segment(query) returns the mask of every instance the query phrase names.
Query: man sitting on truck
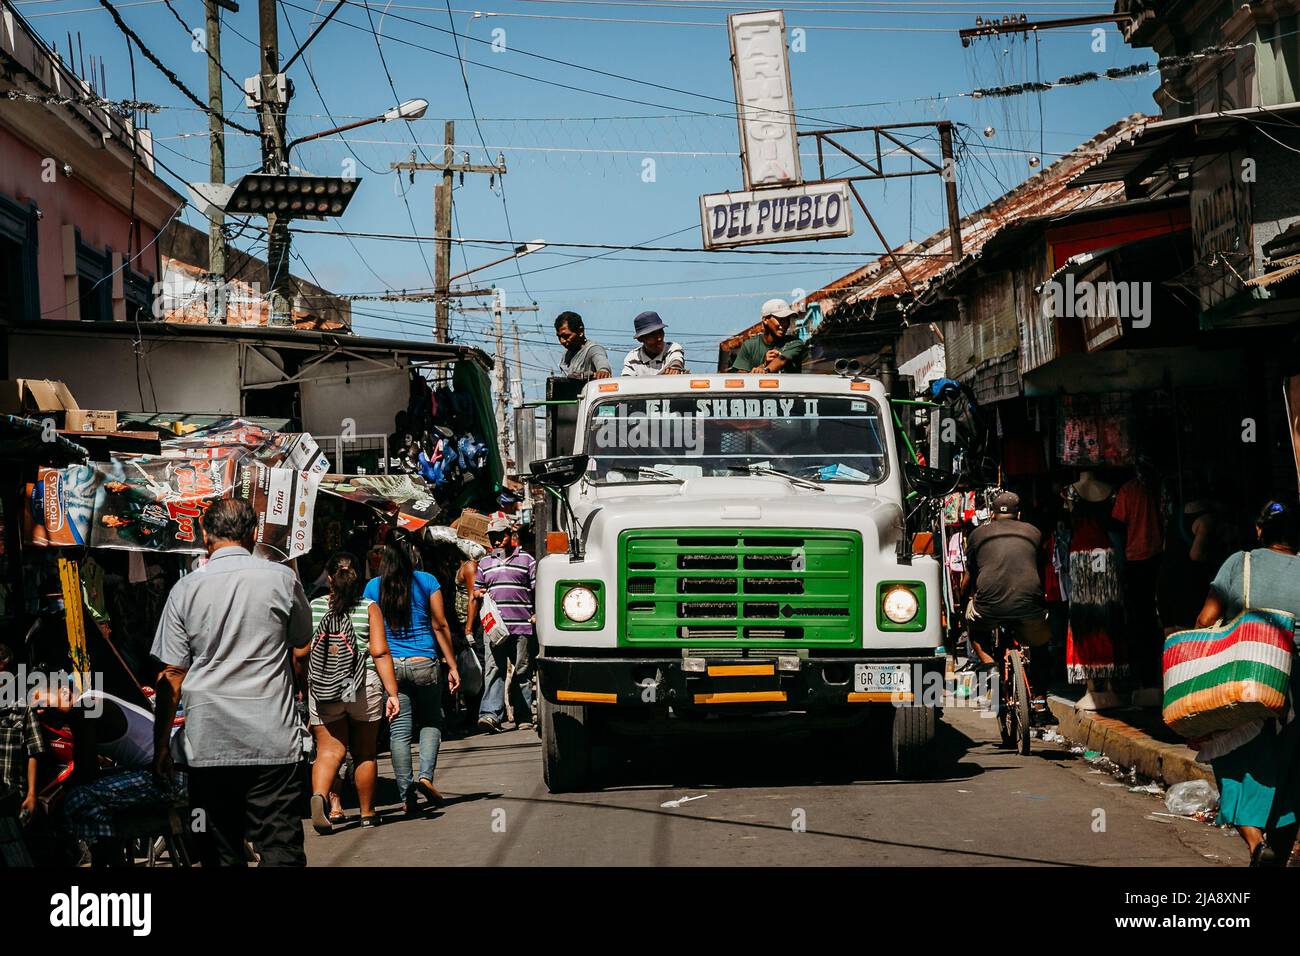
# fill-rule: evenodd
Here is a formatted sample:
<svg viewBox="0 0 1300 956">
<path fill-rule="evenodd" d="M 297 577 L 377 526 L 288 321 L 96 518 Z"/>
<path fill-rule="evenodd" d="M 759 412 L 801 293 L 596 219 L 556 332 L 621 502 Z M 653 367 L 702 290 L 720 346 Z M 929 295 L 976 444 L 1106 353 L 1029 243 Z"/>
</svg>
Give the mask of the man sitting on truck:
<svg viewBox="0 0 1300 956">
<path fill-rule="evenodd" d="M 685 370 L 685 358 L 682 346 L 678 343 L 665 341 L 665 325 L 656 311 L 645 311 L 634 318 L 634 336 L 642 345 L 629 352 L 625 359 L 622 371 L 623 376 L 681 375 Z"/>
<path fill-rule="evenodd" d="M 784 299 L 769 299 L 761 307 L 761 334 L 746 339 L 741 345 L 733 359 L 731 369 L 738 372 L 771 373 L 799 373 L 807 350 L 807 344 L 789 332 L 792 320 L 797 313 Z"/>
<path fill-rule="evenodd" d="M 1039 556 L 1042 540 L 1040 531 L 1032 525 L 1019 520 L 1020 498 L 1012 492 L 1001 491 L 991 501 L 992 519 L 974 530 L 968 538 L 965 569 L 961 584 L 962 592 L 971 595 L 967 613 L 972 645 L 982 666 L 996 663 L 989 652 L 992 629 L 998 625 L 1014 625 L 1021 643 L 1031 647 L 1046 646 L 1050 637 L 1044 590 L 1039 569 Z"/>
<path fill-rule="evenodd" d="M 566 351 L 559 365 L 562 376 L 577 379 L 603 379 L 612 376 L 612 369 L 605 348 L 599 344 L 586 338 L 584 322 L 578 313 L 570 311 L 559 313 L 555 321 L 555 328 L 558 341 Z"/>
</svg>

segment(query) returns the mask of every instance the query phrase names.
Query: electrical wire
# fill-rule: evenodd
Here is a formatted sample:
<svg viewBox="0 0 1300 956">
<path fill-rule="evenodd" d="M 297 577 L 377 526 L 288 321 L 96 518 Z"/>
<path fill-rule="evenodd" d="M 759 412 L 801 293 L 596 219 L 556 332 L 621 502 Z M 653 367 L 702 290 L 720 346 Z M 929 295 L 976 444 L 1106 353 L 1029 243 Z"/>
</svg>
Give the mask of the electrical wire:
<svg viewBox="0 0 1300 956">
<path fill-rule="evenodd" d="M 125 22 L 115 7 L 107 0 L 98 0 L 101 6 L 109 12 L 118 27 L 140 51 L 164 76 L 169 82 L 201 110 L 209 115 L 214 115 L 224 124 L 242 132 L 254 135 L 260 134 L 213 110 L 193 93 L 158 57 Z"/>
</svg>

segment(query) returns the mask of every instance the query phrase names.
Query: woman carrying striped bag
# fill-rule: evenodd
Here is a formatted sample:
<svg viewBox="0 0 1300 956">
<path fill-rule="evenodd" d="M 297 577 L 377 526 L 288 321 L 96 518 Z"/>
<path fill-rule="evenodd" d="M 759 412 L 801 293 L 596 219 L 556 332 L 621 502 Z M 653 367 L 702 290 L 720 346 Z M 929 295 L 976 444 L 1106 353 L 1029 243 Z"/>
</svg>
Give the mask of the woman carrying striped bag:
<svg viewBox="0 0 1300 956">
<path fill-rule="evenodd" d="M 1212 764 L 1220 794 L 1219 825 L 1234 824 L 1251 852 L 1251 866 L 1286 865 L 1295 841 L 1300 810 L 1300 720 L 1295 719 L 1297 691 L 1300 686 L 1300 662 L 1295 661 L 1296 645 L 1293 631 L 1289 648 L 1271 647 L 1272 639 L 1259 642 L 1257 667 L 1252 667 L 1259 703 L 1283 715 L 1279 718 L 1254 719 L 1244 725 L 1215 733 L 1197 742 L 1199 760 Z M 1300 621 L 1300 515 L 1295 504 L 1272 501 L 1263 509 L 1256 525 L 1260 548 L 1231 555 L 1216 574 L 1196 627 L 1208 627 L 1220 620 L 1231 620 L 1248 608 L 1278 612 Z M 1181 684 L 1166 680 L 1166 716 L 1178 706 L 1179 694 L 1170 695 Z M 1166 645 L 1166 672 L 1180 663 L 1169 658 L 1179 652 L 1176 641 Z M 1273 630 L 1262 617 L 1260 622 L 1244 621 L 1241 626 L 1257 626 L 1262 636 Z M 1291 655 L 1289 679 L 1283 679 L 1286 653 Z"/>
</svg>

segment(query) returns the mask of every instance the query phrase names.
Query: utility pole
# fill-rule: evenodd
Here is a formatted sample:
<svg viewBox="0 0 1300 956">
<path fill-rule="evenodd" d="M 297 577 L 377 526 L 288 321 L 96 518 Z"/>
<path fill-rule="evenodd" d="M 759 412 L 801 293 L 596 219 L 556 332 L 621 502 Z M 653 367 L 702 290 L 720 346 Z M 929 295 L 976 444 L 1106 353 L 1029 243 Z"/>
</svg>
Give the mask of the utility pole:
<svg viewBox="0 0 1300 956">
<path fill-rule="evenodd" d="M 434 213 L 436 244 L 435 253 L 436 329 L 437 340 L 443 342 L 447 341 L 449 330 L 449 300 L 448 296 L 450 271 L 453 189 L 451 165 L 454 161 L 455 121 L 445 121 L 442 181 L 434 187 Z"/>
<path fill-rule="evenodd" d="M 511 385 L 511 399 L 512 407 L 510 453 L 516 464 L 516 471 L 521 473 L 523 465 L 519 457 L 519 440 L 517 415 L 523 404 L 523 380 L 519 329 L 517 323 L 512 321 L 512 329 L 514 349 L 514 375 Z"/>
<path fill-rule="evenodd" d="M 224 131 L 221 117 L 224 113 L 222 87 L 220 33 L 220 7 L 217 0 L 205 0 L 205 47 L 208 54 L 208 90 L 210 150 L 210 182 L 225 183 L 224 143 Z M 222 228 L 224 217 L 218 209 L 210 217 L 208 255 L 209 279 L 213 287 L 209 301 L 208 324 L 222 324 L 226 317 L 226 292 L 225 288 L 226 248 Z M 231 3 L 237 13 L 238 6 Z"/>
<path fill-rule="evenodd" d="M 947 217 L 949 225 L 951 258 L 955 262 L 960 260 L 963 256 L 957 188 L 952 141 L 952 123 L 942 123 L 938 127 L 944 172 L 942 176 L 945 183 Z"/>
<path fill-rule="evenodd" d="M 290 93 L 287 78 L 281 87 L 279 64 L 277 0 L 259 0 L 260 85 L 258 89 L 261 115 L 263 171 L 280 176 L 287 171 L 287 155 L 285 144 L 285 117 Z M 291 325 L 292 321 L 289 218 L 268 212 L 268 247 L 267 254 L 270 288 L 269 293 L 271 312 L 269 325 Z"/>
<path fill-rule="evenodd" d="M 508 423 L 512 421 L 511 411 L 519 406 L 510 401 L 510 411 L 507 410 L 507 397 L 512 392 L 508 390 L 506 369 L 508 361 L 503 343 L 502 314 L 507 313 L 540 311 L 537 306 L 504 306 L 502 293 L 498 288 L 490 310 L 493 314 L 494 335 L 495 343 L 494 370 L 497 376 L 495 405 L 499 444 L 503 459 L 512 459 L 518 444 Z M 520 342 L 517 324 L 512 323 L 514 340 L 516 379 L 522 389 L 522 366 L 520 354 Z M 488 307 L 461 307 L 461 312 L 478 312 L 489 311 Z M 516 469 L 520 464 L 515 460 Z"/>
<path fill-rule="evenodd" d="M 507 173 L 504 156 L 499 153 L 495 164 L 472 164 L 466 160 L 459 163 L 455 162 L 454 147 L 455 130 L 453 121 L 445 121 L 445 143 L 441 162 L 426 163 L 416 162 L 413 153 L 410 161 L 389 164 L 392 169 L 409 171 L 413 174 L 416 170 L 442 171 L 442 181 L 435 186 L 434 197 L 435 273 L 436 341 L 444 342 L 448 341 L 450 294 L 451 231 L 453 219 L 453 174 L 460 173 L 462 182 L 465 173 L 486 173 L 493 177 Z"/>
<path fill-rule="evenodd" d="M 510 443 L 506 428 L 507 383 L 506 362 L 502 341 L 502 297 L 499 291 L 494 298 L 492 307 L 494 319 L 495 349 L 495 369 L 498 377 L 496 403 L 495 402 L 498 440 L 506 458 L 510 455 Z"/>
</svg>

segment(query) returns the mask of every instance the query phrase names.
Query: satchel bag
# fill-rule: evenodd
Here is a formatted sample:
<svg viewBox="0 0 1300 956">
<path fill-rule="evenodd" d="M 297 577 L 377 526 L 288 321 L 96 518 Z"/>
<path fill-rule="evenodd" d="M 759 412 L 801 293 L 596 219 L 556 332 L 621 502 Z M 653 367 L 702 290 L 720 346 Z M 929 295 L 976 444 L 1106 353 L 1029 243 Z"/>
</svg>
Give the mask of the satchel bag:
<svg viewBox="0 0 1300 956">
<path fill-rule="evenodd" d="M 1250 578 L 1251 556 L 1246 552 L 1243 568 L 1243 611 L 1231 621 L 1210 627 L 1176 632 L 1166 639 L 1163 655 L 1163 718 L 1166 724 L 1182 736 L 1193 739 L 1236 728 L 1255 720 L 1280 717 L 1285 713 L 1294 646 L 1295 617 L 1286 611 L 1252 608 L 1250 600 Z"/>
</svg>

